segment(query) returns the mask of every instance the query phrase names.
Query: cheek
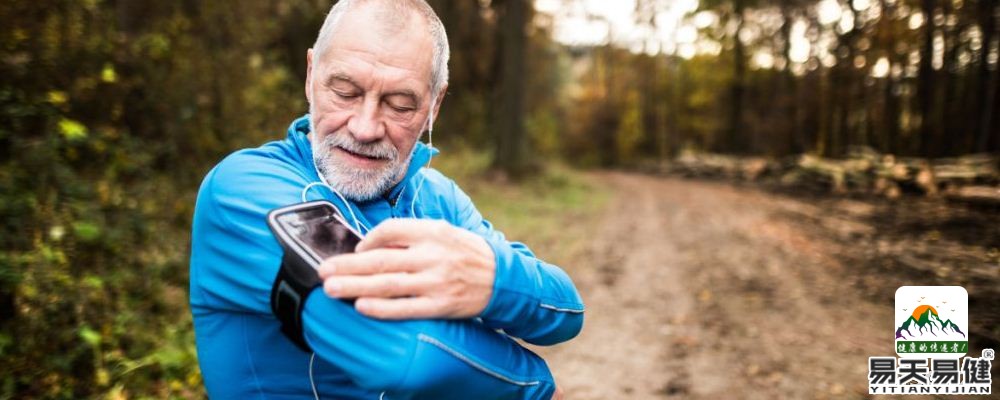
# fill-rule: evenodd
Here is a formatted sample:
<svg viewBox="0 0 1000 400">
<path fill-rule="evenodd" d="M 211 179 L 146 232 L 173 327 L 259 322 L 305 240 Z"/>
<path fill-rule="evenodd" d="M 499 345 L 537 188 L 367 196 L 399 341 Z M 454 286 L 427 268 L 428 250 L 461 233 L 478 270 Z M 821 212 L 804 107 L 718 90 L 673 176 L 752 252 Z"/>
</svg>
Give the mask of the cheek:
<svg viewBox="0 0 1000 400">
<path fill-rule="evenodd" d="M 419 126 L 417 127 L 406 127 L 394 126 L 389 128 L 388 135 L 393 145 L 399 152 L 401 156 L 408 155 L 414 146 L 422 131 Z"/>
<path fill-rule="evenodd" d="M 324 105 L 319 103 L 314 105 L 310 111 L 312 115 L 316 130 L 325 134 L 339 130 L 344 126 L 350 117 L 350 113 L 345 110 L 336 107 L 332 107 L 328 104 Z"/>
</svg>

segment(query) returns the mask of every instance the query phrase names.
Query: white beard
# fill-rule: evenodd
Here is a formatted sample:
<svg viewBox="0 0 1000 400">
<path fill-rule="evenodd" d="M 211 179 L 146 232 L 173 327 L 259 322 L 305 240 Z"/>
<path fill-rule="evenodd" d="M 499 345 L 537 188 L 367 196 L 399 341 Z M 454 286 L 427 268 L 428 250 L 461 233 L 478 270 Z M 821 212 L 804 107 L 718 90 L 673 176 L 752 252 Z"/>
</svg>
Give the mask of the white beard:
<svg viewBox="0 0 1000 400">
<path fill-rule="evenodd" d="M 364 143 L 356 142 L 347 132 L 330 133 L 321 141 L 317 141 L 314 129 L 310 138 L 314 162 L 318 172 L 332 188 L 348 199 L 355 201 L 365 201 L 373 199 L 390 190 L 407 167 L 411 156 L 407 155 L 404 160 L 400 158 L 398 150 L 386 141 L 371 143 Z M 388 160 L 386 165 L 377 169 L 354 168 L 339 160 L 335 154 L 337 146 L 355 153 Z M 310 126 L 313 118 L 310 114 Z"/>
</svg>

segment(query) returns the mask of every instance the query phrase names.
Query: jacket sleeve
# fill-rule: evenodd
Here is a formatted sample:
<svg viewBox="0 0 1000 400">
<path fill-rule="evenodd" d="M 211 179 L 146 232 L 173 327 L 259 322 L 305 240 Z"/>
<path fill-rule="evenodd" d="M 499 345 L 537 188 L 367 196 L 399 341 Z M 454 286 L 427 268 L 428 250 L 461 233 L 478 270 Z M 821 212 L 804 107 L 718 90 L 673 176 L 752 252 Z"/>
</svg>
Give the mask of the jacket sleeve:
<svg viewBox="0 0 1000 400">
<path fill-rule="evenodd" d="M 474 320 L 449 321 L 439 320 L 383 321 L 362 316 L 348 303 L 327 297 L 318 286 L 308 298 L 303 310 L 304 335 L 317 356 L 341 369 L 358 385 L 367 389 L 384 392 L 387 399 L 411 398 L 456 399 L 483 398 L 512 399 L 549 399 L 556 388 L 545 361 L 507 337 Z M 270 314 L 269 296 L 272 283 L 279 267 L 282 251 L 265 224 L 268 210 L 299 201 L 300 179 L 289 177 L 287 171 L 276 173 L 269 160 L 238 158 L 226 161 L 208 175 L 199 195 L 193 238 L 192 307 L 217 312 Z"/>
<path fill-rule="evenodd" d="M 459 225 L 483 237 L 495 252 L 496 276 L 491 300 L 479 318 L 487 325 L 535 345 L 552 345 L 572 339 L 582 330 L 584 317 L 584 304 L 571 279 L 561 268 L 538 259 L 526 245 L 518 242 L 510 242 L 485 219 L 475 207 L 467 194 L 453 184 Z"/>
</svg>

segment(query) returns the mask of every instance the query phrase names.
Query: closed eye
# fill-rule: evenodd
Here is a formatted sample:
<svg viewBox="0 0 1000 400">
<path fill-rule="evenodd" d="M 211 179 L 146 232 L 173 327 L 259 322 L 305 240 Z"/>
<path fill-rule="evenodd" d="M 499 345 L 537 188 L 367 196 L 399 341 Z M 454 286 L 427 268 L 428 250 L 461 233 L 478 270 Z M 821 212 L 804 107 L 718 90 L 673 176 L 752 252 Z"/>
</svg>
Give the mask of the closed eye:
<svg viewBox="0 0 1000 400">
<path fill-rule="evenodd" d="M 359 86 L 348 76 L 344 74 L 335 73 L 328 78 L 325 83 L 325 86 L 339 98 L 344 99 L 354 99 L 360 97 L 363 93 Z"/>
<path fill-rule="evenodd" d="M 390 108 L 391 109 L 396 112 L 403 113 L 411 112 L 415 110 L 415 108 L 411 107 L 400 106 L 394 105 L 390 103 L 386 103 Z"/>
<path fill-rule="evenodd" d="M 408 91 L 401 93 L 390 93 L 383 97 L 383 102 L 392 110 L 397 113 L 403 114 L 412 112 L 417 109 L 417 104 L 416 96 Z"/>
<path fill-rule="evenodd" d="M 339 97 L 345 99 L 352 99 L 356 98 L 360 96 L 361 95 L 355 92 L 346 92 L 342 91 L 334 90 L 334 93 Z"/>
</svg>

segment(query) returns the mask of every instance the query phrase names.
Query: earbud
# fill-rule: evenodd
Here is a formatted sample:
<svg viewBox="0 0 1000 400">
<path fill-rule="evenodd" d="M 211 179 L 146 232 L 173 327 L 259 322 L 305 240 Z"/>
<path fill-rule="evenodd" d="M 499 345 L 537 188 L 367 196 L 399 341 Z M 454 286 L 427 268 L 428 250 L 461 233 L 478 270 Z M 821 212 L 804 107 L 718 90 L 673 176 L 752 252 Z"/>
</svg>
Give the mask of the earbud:
<svg viewBox="0 0 1000 400">
<path fill-rule="evenodd" d="M 428 142 L 428 146 L 433 149 L 434 148 L 433 143 L 433 122 L 434 117 L 432 112 L 429 117 L 428 124 L 428 134 L 429 138 Z"/>
</svg>

